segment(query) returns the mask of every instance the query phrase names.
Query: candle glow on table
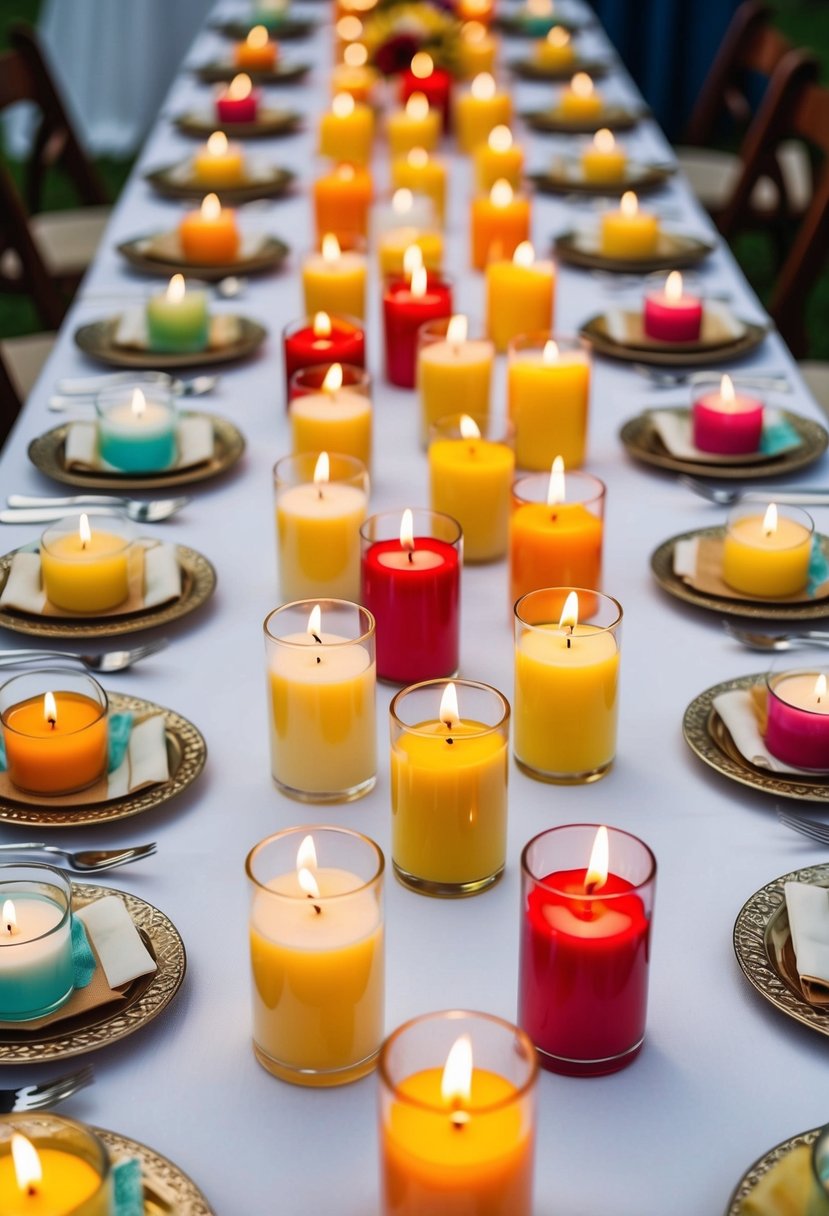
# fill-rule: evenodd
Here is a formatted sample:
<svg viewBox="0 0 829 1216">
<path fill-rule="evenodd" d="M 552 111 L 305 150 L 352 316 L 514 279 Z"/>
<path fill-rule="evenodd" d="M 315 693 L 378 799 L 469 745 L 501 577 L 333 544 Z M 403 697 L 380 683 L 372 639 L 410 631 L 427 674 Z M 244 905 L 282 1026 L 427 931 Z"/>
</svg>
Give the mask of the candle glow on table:
<svg viewBox="0 0 829 1216">
<path fill-rule="evenodd" d="M 426 51 L 417 51 L 413 57 L 409 68 L 400 75 L 400 99 L 404 104 L 414 92 L 424 93 L 431 107 L 437 109 L 442 117 L 444 130 L 448 131 L 451 124 L 450 106 L 452 79 L 450 75 L 445 69 L 436 67 L 432 58 Z"/>
<path fill-rule="evenodd" d="M 359 324 L 344 317 L 332 317 L 324 310 L 311 317 L 302 319 L 286 327 L 283 333 L 283 343 L 286 383 L 286 391 L 290 393 L 290 382 L 293 375 L 301 369 L 338 362 L 351 364 L 360 367 L 365 367 L 365 332 Z"/>
<path fill-rule="evenodd" d="M 338 165 L 330 172 L 315 179 L 312 189 L 317 237 L 320 241 L 325 233 L 331 232 L 345 245 L 355 236 L 366 236 L 368 225 L 368 216 L 373 196 L 373 184 L 371 176 L 366 168 L 344 163 Z"/>
<path fill-rule="evenodd" d="M 768 697 L 765 742 L 769 752 L 783 762 L 801 768 L 822 771 L 829 771 L 829 700 L 826 671 L 808 670 L 772 673 L 767 677 Z"/>
<path fill-rule="evenodd" d="M 195 153 L 192 164 L 192 170 L 196 181 L 207 187 L 218 189 L 240 185 L 245 177 L 245 167 L 243 154 L 238 145 L 230 144 L 225 133 L 221 131 L 216 131 L 210 135 L 204 148 Z"/>
<path fill-rule="evenodd" d="M 383 295 L 383 312 L 386 380 L 399 387 L 414 388 L 417 361 L 418 331 L 426 322 L 451 316 L 452 310 L 452 291 L 449 283 L 436 275 L 429 275 L 422 263 L 419 249 L 414 247 L 414 265 L 409 278 L 393 279 L 388 282 Z"/>
<path fill-rule="evenodd" d="M 173 274 L 165 292 L 150 297 L 146 305 L 146 319 L 149 348 L 154 353 L 196 353 L 206 349 L 209 339 L 209 321 L 206 292 L 199 290 L 187 291 L 184 277 L 180 274 Z"/>
<path fill-rule="evenodd" d="M 470 79 L 483 72 L 493 73 L 498 51 L 498 42 L 485 25 L 478 21 L 465 21 L 461 26 L 456 52 L 456 67 L 459 77 L 465 80 Z"/>
<path fill-rule="evenodd" d="M 509 93 L 498 90 L 494 77 L 485 71 L 473 79 L 468 90 L 456 98 L 455 119 L 458 147 L 463 153 L 472 154 L 481 144 L 486 144 L 489 135 L 496 126 L 509 126 L 512 116 L 512 101 Z"/>
<path fill-rule="evenodd" d="M 581 164 L 584 181 L 600 184 L 616 182 L 624 178 L 627 165 L 627 153 L 616 141 L 612 132 L 606 128 L 601 128 L 595 134 L 592 141 L 581 153 Z"/>
<path fill-rule="evenodd" d="M 558 103 L 558 112 L 564 121 L 576 124 L 591 123 L 598 120 L 604 108 L 604 102 L 602 96 L 596 89 L 590 76 L 582 72 L 576 72 L 569 85 L 561 91 Z"/>
<path fill-rule="evenodd" d="M 747 395 L 736 393 L 731 378 L 727 375 L 723 375 L 719 385 L 719 392 L 713 384 L 709 392 L 704 392 L 693 402 L 692 413 L 694 445 L 701 451 L 719 454 L 743 454 L 757 452 L 762 436 L 764 409 L 762 401 Z"/>
<path fill-rule="evenodd" d="M 420 329 L 417 362 L 417 382 L 421 407 L 421 433 L 424 442 L 428 442 L 431 427 L 440 419 L 457 412 L 457 402 L 463 402 L 466 413 L 485 418 L 489 415 L 491 378 L 494 359 L 493 344 L 485 339 L 470 339 L 468 335 L 468 318 L 459 314 L 450 318 L 427 323 Z"/>
<path fill-rule="evenodd" d="M 53 526 L 43 533 L 40 544 L 41 577 L 47 600 L 55 606 L 74 613 L 96 613 L 105 612 L 121 604 L 128 596 L 128 552 L 132 542 L 131 533 L 123 521 L 108 521 L 107 530 L 92 530 L 87 515 Z"/>
<path fill-rule="evenodd" d="M 522 908 L 520 938 L 519 1021 L 539 1051 L 542 1066 L 565 1075 L 585 1076 L 613 1073 L 630 1064 L 639 1052 L 645 1034 L 649 959 L 656 863 L 648 847 L 627 833 L 597 825 L 580 824 L 551 829 L 528 843 L 522 855 Z"/>
<path fill-rule="evenodd" d="M 259 94 L 253 87 L 249 76 L 241 72 L 229 83 L 227 87 L 216 99 L 216 110 L 218 121 L 225 125 L 256 123 L 259 107 Z"/>
<path fill-rule="evenodd" d="M 372 415 L 369 378 L 364 369 L 346 365 L 347 384 L 344 380 L 344 366 L 334 362 L 326 367 L 303 369 L 292 376 L 289 409 L 294 454 L 328 450 L 357 458 L 369 469 L 371 462 L 372 430 Z"/>
<path fill-rule="evenodd" d="M 148 387 L 149 401 L 141 388 L 103 390 L 96 399 L 98 452 L 102 460 L 114 467 L 130 473 L 163 470 L 175 464 L 177 452 L 176 429 L 177 419 L 173 397 L 163 389 Z"/>
<path fill-rule="evenodd" d="M 235 211 L 223 208 L 216 194 L 212 193 L 205 196 L 199 210 L 188 212 L 179 223 L 178 233 L 183 254 L 186 260 L 197 263 L 212 264 L 230 263 L 236 260 L 239 251 L 240 237 L 236 222 Z"/>
<path fill-rule="evenodd" d="M 656 216 L 640 209 L 637 197 L 633 191 L 627 191 L 622 196 L 619 209 L 603 212 L 600 222 L 600 248 L 602 255 L 608 258 L 625 259 L 647 258 L 655 253 L 659 238 L 659 224 Z"/>
<path fill-rule="evenodd" d="M 237 43 L 234 49 L 234 59 L 237 67 L 246 71 L 272 71 L 276 64 L 278 53 L 278 47 L 270 38 L 267 28 L 263 25 L 259 25 L 252 28 L 244 41 Z"/>
<path fill-rule="evenodd" d="M 530 202 L 528 198 L 516 194 L 506 179 L 498 179 L 493 185 L 488 195 L 480 195 L 473 198 L 471 205 L 471 266 L 477 270 L 484 270 L 490 260 L 502 260 L 511 258 L 520 244 L 529 241 L 530 229 Z"/>
<path fill-rule="evenodd" d="M 663 291 L 646 294 L 644 303 L 643 324 L 645 334 L 652 339 L 672 343 L 698 342 L 700 336 L 702 321 L 702 304 L 699 298 L 683 292 L 683 283 L 681 273 L 673 270 L 668 276 Z"/>
<path fill-rule="evenodd" d="M 321 116 L 319 127 L 319 154 L 340 161 L 344 161 L 357 165 L 367 165 L 371 158 L 374 136 L 374 115 L 371 107 L 364 103 L 358 102 L 348 92 L 334 95 L 330 110 Z"/>
<path fill-rule="evenodd" d="M 72 994 L 74 984 L 71 939 L 71 885 L 66 875 L 48 865 L 12 863 L 0 867 L 0 1020 L 17 1023 L 35 1020 L 62 1006 Z"/>
<path fill-rule="evenodd" d="M 423 92 L 414 92 L 407 99 L 403 108 L 391 112 L 387 118 L 386 127 L 389 150 L 392 157 L 405 156 L 412 148 L 421 147 L 431 152 L 437 148 L 441 134 L 441 116 L 439 111 L 430 107 L 428 99 Z"/>
<path fill-rule="evenodd" d="M 578 341 L 552 338 L 548 333 L 538 333 L 516 338 L 510 345 L 507 388 L 508 412 L 515 428 L 516 444 L 516 462 L 520 468 L 541 470 L 550 468 L 556 456 L 561 456 L 567 468 L 575 469 L 583 465 L 586 451 L 591 377 L 590 354 Z"/>
<path fill-rule="evenodd" d="M 575 63 L 575 51 L 569 31 L 561 26 L 555 26 L 547 31 L 546 37 L 537 41 L 533 46 L 532 57 L 536 64 L 543 68 L 553 72 L 564 72 Z"/>
<path fill-rule="evenodd" d="M 302 277 L 305 313 L 309 315 L 322 311 L 334 314 L 352 316 L 362 320 L 365 312 L 366 260 L 360 252 L 342 251 L 335 233 L 327 233 L 322 237 L 321 250 L 306 257 L 302 269 Z"/>
<path fill-rule="evenodd" d="M 107 1150 L 94 1134 L 80 1124 L 49 1114 L 36 1117 L 9 1116 L 0 1146 L 0 1209 L 4 1216 L 115 1216 Z"/>
<path fill-rule="evenodd" d="M 521 186 L 524 163 L 524 152 L 522 147 L 514 142 L 512 133 L 507 125 L 497 125 L 489 132 L 486 142 L 478 145 L 474 152 L 476 188 L 481 193 L 489 192 L 497 179 L 505 179 L 517 191 Z"/>
<path fill-rule="evenodd" d="M 499 353 L 506 352 L 511 341 L 519 335 L 550 330 L 553 326 L 556 271 L 552 261 L 537 261 L 532 243 L 523 240 L 516 247 L 511 257 L 490 259 L 486 267 L 486 295 L 487 331 Z"/>
<path fill-rule="evenodd" d="M 457 519 L 463 531 L 465 561 L 471 563 L 497 560 L 507 553 L 511 494 L 515 463 L 514 453 L 509 441 L 511 428 L 503 423 L 488 425 L 488 420 L 463 414 L 440 419 L 432 427 L 429 449 L 430 497 L 432 509 Z"/>
<path fill-rule="evenodd" d="M 392 186 L 395 190 L 403 188 L 408 189 L 414 193 L 424 195 L 432 201 L 437 222 L 442 225 L 445 213 L 447 173 L 445 164 L 437 158 L 430 156 L 424 147 L 414 147 L 404 156 L 393 159 L 391 165 L 391 178 Z"/>
<path fill-rule="evenodd" d="M 383 1035 L 384 982 L 382 886 L 383 855 L 371 839 L 343 829 L 318 826 L 303 838 L 304 828 L 290 829 L 257 845 L 249 854 L 246 868 L 251 883 L 250 942 L 253 987 L 253 1040 L 255 1057 L 270 1072 L 281 1079 L 308 1086 L 332 1086 L 355 1080 L 373 1070 Z M 331 861 L 318 863 L 317 854 L 331 856 Z M 288 862 L 288 849 L 295 851 L 295 864 Z"/>
<path fill-rule="evenodd" d="M 758 508 L 745 506 L 735 508 L 729 515 L 723 550 L 722 577 L 729 586 L 752 597 L 779 599 L 799 593 L 807 586 L 814 526 L 811 517 L 805 512 L 793 507 L 779 508 L 771 502 L 763 515 L 755 514 Z"/>
</svg>

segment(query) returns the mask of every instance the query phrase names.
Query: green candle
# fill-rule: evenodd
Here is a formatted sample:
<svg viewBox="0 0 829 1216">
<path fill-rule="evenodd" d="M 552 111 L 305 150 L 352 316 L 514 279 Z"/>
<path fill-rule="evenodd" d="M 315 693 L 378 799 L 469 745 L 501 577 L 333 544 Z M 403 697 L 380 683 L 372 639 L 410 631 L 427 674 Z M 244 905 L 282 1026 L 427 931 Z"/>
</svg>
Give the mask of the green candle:
<svg viewBox="0 0 829 1216">
<path fill-rule="evenodd" d="M 174 274 L 165 293 L 151 297 L 147 304 L 147 324 L 150 349 L 157 352 L 181 353 L 203 351 L 208 343 L 208 318 L 206 293 L 201 291 L 186 292 L 183 275 Z"/>
</svg>

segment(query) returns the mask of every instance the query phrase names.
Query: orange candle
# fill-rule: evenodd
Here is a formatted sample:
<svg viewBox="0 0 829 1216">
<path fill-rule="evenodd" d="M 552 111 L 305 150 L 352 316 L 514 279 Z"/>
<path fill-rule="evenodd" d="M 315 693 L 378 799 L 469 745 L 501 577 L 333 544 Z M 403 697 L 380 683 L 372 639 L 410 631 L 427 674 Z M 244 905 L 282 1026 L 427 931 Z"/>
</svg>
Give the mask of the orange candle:
<svg viewBox="0 0 829 1216">
<path fill-rule="evenodd" d="M 366 169 L 345 163 L 337 166 L 333 171 L 315 180 L 313 187 L 313 194 L 318 241 L 327 232 L 333 233 L 342 244 L 347 245 L 354 235 L 365 236 L 368 228 L 368 215 L 373 195 L 373 185 L 370 173 Z"/>
<path fill-rule="evenodd" d="M 251 29 L 244 41 L 237 44 L 234 50 L 234 58 L 236 66 L 241 70 L 248 71 L 271 71 L 277 62 L 278 50 L 276 43 L 270 40 L 268 32 L 265 26 L 259 25 Z"/>
<path fill-rule="evenodd" d="M 238 254 L 240 240 L 234 210 L 222 208 L 217 195 L 211 193 L 204 197 L 200 210 L 186 213 L 179 226 L 179 237 L 185 259 L 195 263 L 217 264 L 234 262 Z"/>
<path fill-rule="evenodd" d="M 488 195 L 479 196 L 473 199 L 471 211 L 471 261 L 474 269 L 483 270 L 491 258 L 510 258 L 519 244 L 529 239 L 530 225 L 530 203 L 528 198 L 515 194 L 508 181 L 499 178 L 493 185 Z"/>
<path fill-rule="evenodd" d="M 106 772 L 108 743 L 107 734 L 107 701 L 105 692 L 92 678 L 81 673 L 51 671 L 24 674 L 7 682 L 0 696 L 0 720 L 6 752 L 8 777 L 17 788 L 37 794 L 56 795 L 83 789 L 95 783 Z M 47 686 L 54 680 L 55 692 Z"/>
</svg>

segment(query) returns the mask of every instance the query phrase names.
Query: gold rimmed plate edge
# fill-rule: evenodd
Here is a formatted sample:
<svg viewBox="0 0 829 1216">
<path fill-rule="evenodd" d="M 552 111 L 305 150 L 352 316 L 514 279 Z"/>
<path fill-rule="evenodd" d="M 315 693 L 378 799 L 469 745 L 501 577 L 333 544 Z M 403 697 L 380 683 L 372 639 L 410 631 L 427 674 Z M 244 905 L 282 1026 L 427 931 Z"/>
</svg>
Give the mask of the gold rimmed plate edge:
<svg viewBox="0 0 829 1216">
<path fill-rule="evenodd" d="M 243 139 L 263 139 L 289 135 L 299 131 L 302 125 L 303 117 L 299 111 L 287 110 L 271 110 L 263 108 L 254 122 L 223 122 L 208 112 L 184 112 L 173 119 L 173 124 L 181 134 L 207 139 L 214 131 L 221 131 L 230 138 Z"/>
<path fill-rule="evenodd" d="M 645 274 L 661 270 L 683 269 L 698 265 L 714 251 L 715 246 L 710 242 L 689 234 L 679 233 L 666 234 L 673 244 L 672 249 L 641 259 L 607 257 L 599 252 L 580 248 L 577 241 L 580 234 L 575 231 L 567 231 L 554 238 L 554 250 L 559 260 L 566 264 L 581 268 L 602 270 L 611 273 L 640 273 Z"/>
<path fill-rule="evenodd" d="M 193 1180 L 173 1162 L 153 1148 L 110 1130 L 92 1127 L 92 1131 L 105 1143 L 112 1157 L 117 1162 L 137 1158 L 141 1167 L 145 1216 L 216 1216 L 215 1212 Z"/>
<path fill-rule="evenodd" d="M 726 343 L 684 350 L 673 347 L 663 351 L 654 347 L 637 346 L 616 342 L 602 329 L 596 329 L 597 323 L 606 321 L 605 314 L 597 314 L 580 326 L 579 335 L 589 342 L 596 354 L 626 362 L 634 362 L 654 366 L 679 367 L 707 367 L 742 358 L 752 352 L 760 346 L 769 332 L 768 327 L 752 322 L 740 320 L 745 332 Z"/>
<path fill-rule="evenodd" d="M 673 167 L 661 165 L 652 165 L 642 162 L 630 162 L 630 166 L 642 171 L 635 177 L 626 176 L 623 180 L 615 182 L 591 182 L 571 177 L 565 172 L 554 168 L 546 171 L 534 171 L 527 174 L 527 178 L 540 193 L 567 194 L 583 194 L 587 196 L 601 196 L 618 197 L 620 193 L 629 190 L 634 190 L 638 193 L 659 189 L 676 173 Z"/>
<path fill-rule="evenodd" d="M 117 346 L 113 340 L 120 318 L 118 314 L 80 326 L 73 334 L 75 344 L 89 357 L 105 366 L 146 370 L 163 370 L 210 366 L 243 359 L 255 353 L 267 338 L 267 330 L 260 323 L 241 315 L 235 315 L 240 329 L 239 339 L 222 347 L 189 353 L 163 353 Z"/>
<path fill-rule="evenodd" d="M 145 173 L 145 179 L 156 192 L 163 197 L 187 200 L 200 200 L 211 188 L 225 203 L 238 204 L 263 198 L 278 198 L 289 194 L 296 180 L 296 175 L 289 169 L 282 166 L 270 166 L 272 176 L 246 180 L 236 185 L 209 185 L 198 181 L 193 177 L 183 180 L 178 176 L 183 162 L 176 162 Z"/>
<path fill-rule="evenodd" d="M 188 261 L 180 257 L 168 257 L 145 251 L 142 247 L 155 236 L 162 235 L 157 233 L 136 237 L 115 246 L 117 250 L 131 266 L 150 274 L 166 277 L 175 272 L 194 276 L 206 281 L 213 281 L 237 274 L 255 274 L 278 268 L 290 254 L 290 247 L 276 236 L 267 236 L 260 251 L 246 258 L 239 258 L 231 262 L 206 264 L 195 261 Z"/>
<path fill-rule="evenodd" d="M 303 79 L 311 69 L 311 64 L 303 62 L 287 62 L 281 65 L 278 60 L 276 69 L 261 69 L 239 68 L 230 61 L 214 60 L 194 68 L 194 75 L 204 83 L 212 84 L 230 81 L 239 71 L 244 71 L 254 85 L 271 85 L 276 86 L 292 84 Z"/>
<path fill-rule="evenodd" d="M 630 110 L 623 107 L 608 106 L 593 120 L 567 122 L 552 110 L 534 110 L 522 112 L 521 118 L 531 129 L 539 133 L 560 134 L 577 134 L 590 135 L 603 128 L 619 131 L 625 131 L 634 129 L 646 114 L 643 110 Z"/>
<path fill-rule="evenodd" d="M 743 1216 L 744 1204 L 763 1177 L 776 1165 L 798 1147 L 810 1147 L 820 1134 L 821 1128 L 814 1128 L 791 1137 L 777 1144 L 756 1160 L 743 1175 L 732 1192 L 723 1216 Z"/>
</svg>

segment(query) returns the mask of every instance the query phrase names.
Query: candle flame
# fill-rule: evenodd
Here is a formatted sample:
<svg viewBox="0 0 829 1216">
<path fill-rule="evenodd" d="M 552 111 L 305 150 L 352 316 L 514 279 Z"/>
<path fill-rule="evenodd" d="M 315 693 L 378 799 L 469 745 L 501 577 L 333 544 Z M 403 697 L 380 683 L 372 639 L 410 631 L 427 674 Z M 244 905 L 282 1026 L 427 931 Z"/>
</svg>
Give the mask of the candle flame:
<svg viewBox="0 0 829 1216">
<path fill-rule="evenodd" d="M 331 320 L 327 312 L 320 311 L 314 315 L 312 328 L 315 337 L 330 337 L 332 330 Z"/>
<path fill-rule="evenodd" d="M 572 91 L 577 97 L 584 98 L 590 97 L 594 91 L 594 85 L 590 76 L 583 72 L 578 72 L 573 77 L 570 83 L 570 87 Z"/>
<path fill-rule="evenodd" d="M 770 503 L 764 515 L 762 526 L 764 534 L 768 539 L 776 533 L 778 526 L 778 511 L 775 503 Z"/>
<path fill-rule="evenodd" d="M 817 703 L 820 704 L 827 693 L 827 680 L 825 674 L 821 673 L 817 677 L 814 690 L 814 693 Z"/>
<path fill-rule="evenodd" d="M 313 481 L 316 486 L 329 482 L 330 478 L 330 462 L 328 453 L 323 451 L 319 455 L 315 465 L 313 476 Z"/>
<path fill-rule="evenodd" d="M 210 135 L 206 144 L 207 152 L 212 156 L 222 156 L 226 154 L 228 150 L 228 140 L 226 134 L 221 131 L 216 131 Z"/>
<path fill-rule="evenodd" d="M 368 52 L 367 48 L 364 44 L 357 42 L 352 42 L 343 50 L 343 59 L 345 64 L 350 67 L 364 67 L 368 60 Z"/>
<path fill-rule="evenodd" d="M 406 508 L 402 514 L 400 530 L 399 536 L 401 547 L 410 553 L 415 550 L 414 539 L 413 514 L 411 509 Z"/>
<path fill-rule="evenodd" d="M 320 899 L 320 890 L 316 879 L 309 869 L 302 867 L 297 870 L 298 883 L 307 896 L 314 899 Z"/>
<path fill-rule="evenodd" d="M 459 725 L 460 721 L 456 687 L 453 682 L 449 682 L 446 686 L 441 698 L 439 710 L 439 719 L 447 728 L 450 732 Z"/>
<path fill-rule="evenodd" d="M 508 126 L 502 124 L 494 127 L 490 132 L 488 138 L 488 146 L 493 152 L 500 153 L 504 153 L 512 147 L 513 141 L 512 132 Z"/>
<path fill-rule="evenodd" d="M 565 465 L 562 457 L 558 455 L 553 460 L 548 487 L 547 498 L 548 505 L 556 505 L 564 502 L 566 498 L 565 477 L 564 473 Z"/>
<path fill-rule="evenodd" d="M 469 1121 L 469 1114 L 460 1108 L 470 1100 L 473 1066 L 472 1044 L 469 1035 L 464 1034 L 457 1039 L 449 1051 L 441 1079 L 441 1097 L 445 1104 L 452 1109 L 451 1120 L 457 1126 L 461 1126 Z"/>
<path fill-rule="evenodd" d="M 306 629 L 307 633 L 316 639 L 320 638 L 321 630 L 321 607 L 317 604 L 312 609 L 310 613 Z M 303 847 L 310 837 L 305 837 L 301 845 L 297 858 L 297 867 L 305 866 L 306 868 L 310 864 L 307 858 L 307 848 L 303 854 Z M 314 855 L 314 859 L 311 868 L 316 869 L 316 859 Z M 311 841 L 311 848 L 313 851 L 313 842 Z"/>
<path fill-rule="evenodd" d="M 44 692 L 43 709 L 43 715 L 46 722 L 53 727 L 57 724 L 57 710 L 56 701 L 54 695 L 51 691 Z"/>
<path fill-rule="evenodd" d="M 463 24 L 461 28 L 462 37 L 467 41 L 473 43 L 479 43 L 483 41 L 487 34 L 486 27 L 480 22 L 472 20 Z"/>
<path fill-rule="evenodd" d="M 459 421 L 459 429 L 462 438 L 466 440 L 481 439 L 481 431 L 474 419 L 468 415 L 462 414 Z"/>
<path fill-rule="evenodd" d="M 343 371 L 341 363 L 335 363 L 330 365 L 325 375 L 321 386 L 323 391 L 331 394 L 335 393 L 341 389 L 343 384 Z"/>
<path fill-rule="evenodd" d="M 678 303 L 682 297 L 683 287 L 682 274 L 678 271 L 671 271 L 667 277 L 664 292 L 666 299 L 672 303 Z"/>
<path fill-rule="evenodd" d="M 411 279 L 416 270 L 423 267 L 423 256 L 421 247 L 416 244 L 412 244 L 406 247 L 403 257 L 403 267 L 404 275 Z"/>
<path fill-rule="evenodd" d="M 267 45 L 269 38 L 268 31 L 266 27 L 262 25 L 257 25 L 250 30 L 245 41 L 251 49 L 262 49 Z"/>
<path fill-rule="evenodd" d="M 520 266 L 527 267 L 531 266 L 534 262 L 535 258 L 534 247 L 530 241 L 522 241 L 517 246 L 513 254 L 513 263 Z"/>
<path fill-rule="evenodd" d="M 572 633 L 578 623 L 579 613 L 579 604 L 577 592 L 573 591 L 568 594 L 563 607 L 559 623 L 560 628 L 569 630 Z"/>
<path fill-rule="evenodd" d="M 39 1156 L 35 1147 L 25 1136 L 15 1132 L 11 1138 L 11 1151 L 15 1176 L 18 1188 L 23 1193 L 35 1194 L 35 1184 L 41 1183 L 42 1178 L 42 1168 Z"/>
<path fill-rule="evenodd" d="M 732 379 L 729 375 L 725 374 L 721 377 L 720 394 L 722 401 L 730 405 L 734 404 L 735 398 L 735 391 Z"/>
<path fill-rule="evenodd" d="M 558 48 L 562 48 L 568 45 L 571 40 L 569 32 L 562 26 L 555 26 L 547 33 L 546 40 L 552 46 Z"/>
<path fill-rule="evenodd" d="M 342 41 L 347 42 L 352 42 L 359 38 L 363 31 L 363 25 L 359 18 L 353 15 L 346 15 L 339 19 L 335 26 L 337 34 Z"/>
<path fill-rule="evenodd" d="M 2 908 L 2 928 L 4 933 L 9 936 L 13 936 L 17 928 L 16 910 L 13 900 L 8 899 L 4 901 Z"/>
<path fill-rule="evenodd" d="M 468 334 L 468 318 L 463 314 L 457 314 L 452 316 L 448 322 L 446 336 L 449 343 L 456 346 L 466 341 Z"/>
<path fill-rule="evenodd" d="M 340 92 L 334 96 L 331 107 L 333 114 L 338 118 L 345 118 L 351 115 L 355 109 L 355 101 L 353 97 L 350 93 Z"/>
<path fill-rule="evenodd" d="M 412 191 L 407 188 L 400 188 L 393 193 L 392 200 L 392 210 L 396 216 L 403 216 L 412 210 L 414 199 Z"/>
<path fill-rule="evenodd" d="M 542 362 L 545 364 L 551 364 L 557 361 L 559 357 L 559 349 L 557 344 L 554 340 L 550 339 L 545 342 L 542 353 Z"/>
<path fill-rule="evenodd" d="M 91 543 L 92 534 L 88 516 L 84 513 L 81 513 L 79 523 L 79 535 L 81 548 L 84 549 Z"/>
<path fill-rule="evenodd" d="M 612 132 L 606 128 L 600 128 L 594 135 L 593 143 L 596 150 L 601 153 L 605 154 L 613 152 L 615 148 L 615 139 Z"/>
<path fill-rule="evenodd" d="M 487 72 L 482 72 L 475 76 L 471 83 L 470 88 L 471 96 L 475 99 L 481 101 L 491 100 L 496 95 L 496 83 L 493 76 Z"/>
<path fill-rule="evenodd" d="M 131 400 L 131 412 L 134 418 L 139 419 L 143 416 L 146 411 L 146 400 L 141 388 L 135 388 Z"/>
<path fill-rule="evenodd" d="M 609 867 L 609 839 L 606 826 L 602 825 L 597 830 L 592 848 L 585 878 L 585 893 L 590 894 L 604 886 L 607 880 Z"/>
<path fill-rule="evenodd" d="M 511 185 L 505 178 L 499 178 L 494 183 L 490 191 L 490 200 L 493 206 L 500 208 L 508 207 L 513 201 L 514 193 Z"/>
<path fill-rule="evenodd" d="M 411 277 L 410 289 L 412 297 L 421 298 L 426 294 L 428 282 L 428 278 L 426 269 L 422 264 L 416 267 Z"/>
<path fill-rule="evenodd" d="M 412 93 L 409 97 L 406 103 L 405 109 L 407 117 L 416 121 L 423 121 L 428 117 L 429 111 L 429 103 L 428 99 L 424 93 L 418 91 Z"/>
<path fill-rule="evenodd" d="M 214 193 L 209 193 L 202 201 L 200 209 L 201 218 L 206 221 L 214 221 L 220 218 L 222 208 L 218 196 Z"/>
<path fill-rule="evenodd" d="M 423 169 L 429 164 L 429 155 L 427 150 L 421 147 L 417 147 L 410 150 L 407 155 L 407 163 L 412 167 L 416 169 Z"/>
<path fill-rule="evenodd" d="M 323 259 L 326 263 L 334 263 L 340 260 L 341 254 L 341 250 L 339 242 L 335 234 L 331 233 L 325 233 L 322 239 L 321 246 L 321 251 Z"/>
<path fill-rule="evenodd" d="M 349 163 L 343 163 L 338 166 L 336 172 L 337 177 L 342 181 L 353 181 L 356 175 L 355 167 Z"/>
<path fill-rule="evenodd" d="M 228 100 L 243 100 L 252 94 L 252 83 L 250 78 L 246 73 L 241 73 L 234 77 L 228 87 L 225 95 Z"/>
<path fill-rule="evenodd" d="M 312 872 L 316 872 L 318 865 L 317 857 L 313 838 L 309 833 L 301 841 L 297 854 L 296 864 L 297 870 L 302 869 L 306 869 Z M 317 606 L 314 611 L 319 611 Z"/>
<path fill-rule="evenodd" d="M 166 290 L 166 300 L 170 303 L 178 303 L 184 298 L 186 291 L 184 276 L 179 273 L 175 273 L 171 278 Z"/>
<path fill-rule="evenodd" d="M 418 79 L 425 79 L 432 75 L 434 68 L 434 62 L 429 54 L 421 51 L 416 53 L 411 60 L 410 70 L 412 75 Z"/>
<path fill-rule="evenodd" d="M 632 191 L 626 191 L 622 196 L 620 204 L 620 211 L 622 215 L 628 218 L 637 215 L 639 207 L 636 194 Z"/>
</svg>

